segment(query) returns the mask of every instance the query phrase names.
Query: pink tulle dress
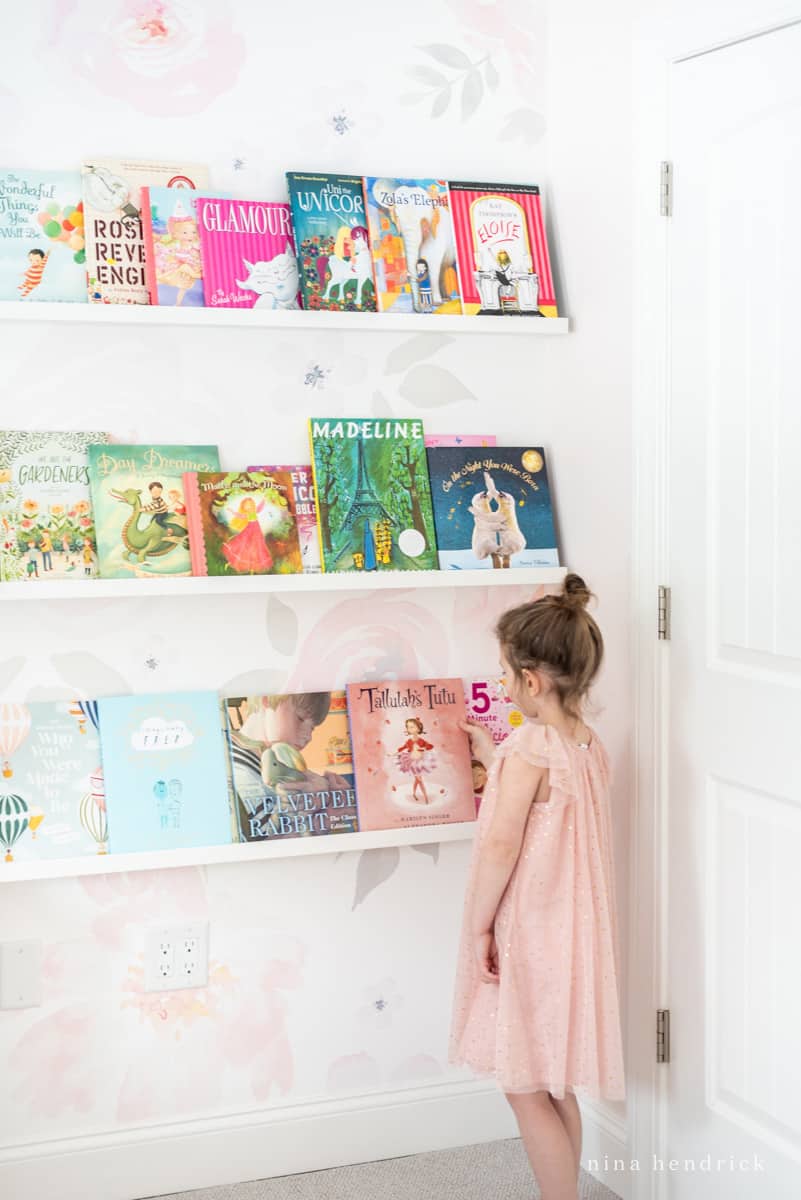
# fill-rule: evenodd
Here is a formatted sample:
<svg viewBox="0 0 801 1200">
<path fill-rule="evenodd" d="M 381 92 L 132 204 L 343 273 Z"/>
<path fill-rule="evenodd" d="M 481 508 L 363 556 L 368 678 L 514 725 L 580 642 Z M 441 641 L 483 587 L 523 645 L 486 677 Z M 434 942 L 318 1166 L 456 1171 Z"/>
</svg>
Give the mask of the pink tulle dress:
<svg viewBox="0 0 801 1200">
<path fill-rule="evenodd" d="M 505 1092 L 518 1093 L 546 1090 L 559 1099 L 573 1092 L 597 1099 L 625 1100 L 624 1069 L 619 1004 L 619 950 L 609 795 L 608 757 L 595 731 L 586 750 L 564 739 L 553 727 L 527 720 L 496 749 L 479 812 L 467 886 L 457 963 L 448 1062 L 470 1066 L 477 1075 L 492 1076 Z M 549 771 L 547 801 L 532 802 L 518 859 L 496 913 L 495 932 L 499 965 L 499 982 L 484 982 L 479 978 L 471 930 L 471 904 L 476 885 L 479 858 L 496 806 L 502 762 L 513 753 Z"/>
</svg>

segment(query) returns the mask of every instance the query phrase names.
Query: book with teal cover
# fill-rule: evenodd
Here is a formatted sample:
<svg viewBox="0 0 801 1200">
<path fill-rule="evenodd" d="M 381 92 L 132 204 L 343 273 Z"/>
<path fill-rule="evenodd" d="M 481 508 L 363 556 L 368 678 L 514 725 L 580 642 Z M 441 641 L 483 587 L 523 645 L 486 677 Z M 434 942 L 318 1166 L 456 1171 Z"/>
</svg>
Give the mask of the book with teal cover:
<svg viewBox="0 0 801 1200">
<path fill-rule="evenodd" d="M 84 226 L 81 177 L 78 171 L 40 171 L 20 169 L 0 169 L 0 300 L 20 300 L 26 302 L 87 302 Z"/>
<path fill-rule="evenodd" d="M 304 309 L 327 309 L 339 311 L 376 311 L 376 300 L 373 267 L 365 208 L 362 177 L 288 172 L 287 180 Z"/>
<path fill-rule="evenodd" d="M 231 841 L 228 781 L 218 695 L 209 691 L 115 697 L 98 701 L 111 853 L 143 852 L 227 844 Z"/>
</svg>

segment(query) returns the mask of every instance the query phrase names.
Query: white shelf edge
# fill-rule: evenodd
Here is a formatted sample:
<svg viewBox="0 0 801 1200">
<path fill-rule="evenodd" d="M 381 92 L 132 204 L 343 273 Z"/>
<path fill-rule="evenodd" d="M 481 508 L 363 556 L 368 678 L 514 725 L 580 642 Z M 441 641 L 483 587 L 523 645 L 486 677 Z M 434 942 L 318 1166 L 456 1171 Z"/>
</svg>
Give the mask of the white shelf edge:
<svg viewBox="0 0 801 1200">
<path fill-rule="evenodd" d="M 153 852 L 100 855 L 76 858 L 5 863 L 0 859 L 0 883 L 6 883 L 123 873 L 142 870 L 167 869 L 260 861 L 345 852 L 360 852 L 364 850 L 394 846 L 398 847 L 472 840 L 476 825 L 475 821 L 388 830 L 292 838 L 264 843 L 234 843 L 227 845 Z"/>
</svg>

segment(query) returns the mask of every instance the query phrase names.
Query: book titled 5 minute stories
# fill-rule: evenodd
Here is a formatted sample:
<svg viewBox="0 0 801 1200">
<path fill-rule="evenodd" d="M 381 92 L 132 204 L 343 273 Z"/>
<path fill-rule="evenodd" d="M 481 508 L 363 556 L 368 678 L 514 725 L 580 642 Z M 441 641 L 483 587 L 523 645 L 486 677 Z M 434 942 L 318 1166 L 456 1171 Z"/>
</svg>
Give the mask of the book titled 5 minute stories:
<svg viewBox="0 0 801 1200">
<path fill-rule="evenodd" d="M 304 309 L 332 309 L 340 311 L 376 311 L 376 300 L 362 177 L 296 173 L 287 173 L 287 179 L 298 260 Z"/>
</svg>

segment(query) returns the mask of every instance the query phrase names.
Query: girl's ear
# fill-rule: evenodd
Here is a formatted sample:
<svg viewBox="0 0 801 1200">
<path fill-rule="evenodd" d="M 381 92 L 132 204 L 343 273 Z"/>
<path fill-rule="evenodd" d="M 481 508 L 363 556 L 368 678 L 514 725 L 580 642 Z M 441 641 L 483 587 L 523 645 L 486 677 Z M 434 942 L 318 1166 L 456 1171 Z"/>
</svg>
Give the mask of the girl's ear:
<svg viewBox="0 0 801 1200">
<path fill-rule="evenodd" d="M 542 682 L 537 672 L 524 667 L 523 673 L 526 683 L 527 690 L 531 696 L 537 696 L 542 692 L 543 688 Z"/>
</svg>

